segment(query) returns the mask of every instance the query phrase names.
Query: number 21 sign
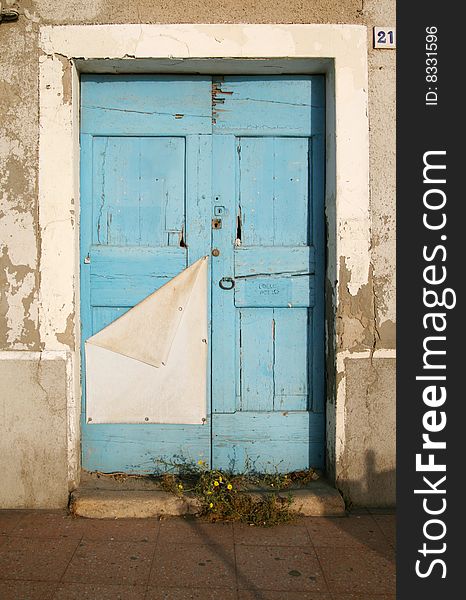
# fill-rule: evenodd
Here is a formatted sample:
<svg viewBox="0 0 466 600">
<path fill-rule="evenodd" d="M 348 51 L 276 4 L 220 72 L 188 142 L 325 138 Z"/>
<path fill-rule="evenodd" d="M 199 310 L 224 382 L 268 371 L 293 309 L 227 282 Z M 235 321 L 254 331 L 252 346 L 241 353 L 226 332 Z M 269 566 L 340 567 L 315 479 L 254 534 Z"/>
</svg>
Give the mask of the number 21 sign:
<svg viewBox="0 0 466 600">
<path fill-rule="evenodd" d="M 385 48 L 396 48 L 396 28 L 392 27 L 374 27 L 374 48 L 380 49 Z"/>
</svg>

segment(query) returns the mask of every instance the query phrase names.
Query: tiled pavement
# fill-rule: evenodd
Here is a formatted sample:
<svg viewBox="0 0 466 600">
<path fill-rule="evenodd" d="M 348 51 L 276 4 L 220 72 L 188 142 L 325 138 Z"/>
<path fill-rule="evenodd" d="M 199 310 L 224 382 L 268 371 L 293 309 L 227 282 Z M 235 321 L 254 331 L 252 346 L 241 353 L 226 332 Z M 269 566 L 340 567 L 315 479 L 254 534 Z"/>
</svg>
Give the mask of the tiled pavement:
<svg viewBox="0 0 466 600">
<path fill-rule="evenodd" d="M 210 524 L 186 519 L 96 520 L 74 518 L 61 512 L 29 511 L 0 511 L 0 600 L 293 600 L 395 600 L 395 515 L 382 511 L 361 511 L 346 518 L 302 518 L 294 524 L 265 529 L 238 524 Z"/>
</svg>

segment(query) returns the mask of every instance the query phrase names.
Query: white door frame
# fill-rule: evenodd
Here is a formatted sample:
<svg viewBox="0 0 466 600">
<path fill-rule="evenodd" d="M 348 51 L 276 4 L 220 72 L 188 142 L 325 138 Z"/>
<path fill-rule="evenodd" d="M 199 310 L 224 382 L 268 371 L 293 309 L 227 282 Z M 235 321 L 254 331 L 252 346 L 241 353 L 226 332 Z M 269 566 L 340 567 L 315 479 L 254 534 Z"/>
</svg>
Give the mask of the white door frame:
<svg viewBox="0 0 466 600">
<path fill-rule="evenodd" d="M 326 77 L 326 173 L 327 277 L 332 289 L 333 315 L 327 315 L 329 333 L 334 331 L 333 322 L 340 313 L 337 280 L 342 260 L 351 276 L 346 286 L 353 297 L 369 280 L 370 268 L 369 144 L 368 105 L 367 30 L 363 25 L 201 24 L 195 25 L 127 25 L 43 26 L 40 31 L 39 110 L 39 191 L 40 271 L 39 312 L 40 335 L 44 357 L 61 356 L 67 359 L 68 463 L 69 482 L 72 487 L 79 478 L 80 433 L 79 428 L 80 399 L 79 238 L 79 72 L 178 72 L 202 72 L 216 74 L 324 73 Z M 327 398 L 327 462 L 332 473 L 338 478 L 340 459 L 345 443 L 345 360 L 349 349 L 337 347 L 332 333 L 327 338 L 328 355 L 334 357 L 327 367 L 331 378 L 338 384 L 332 398 Z"/>
</svg>

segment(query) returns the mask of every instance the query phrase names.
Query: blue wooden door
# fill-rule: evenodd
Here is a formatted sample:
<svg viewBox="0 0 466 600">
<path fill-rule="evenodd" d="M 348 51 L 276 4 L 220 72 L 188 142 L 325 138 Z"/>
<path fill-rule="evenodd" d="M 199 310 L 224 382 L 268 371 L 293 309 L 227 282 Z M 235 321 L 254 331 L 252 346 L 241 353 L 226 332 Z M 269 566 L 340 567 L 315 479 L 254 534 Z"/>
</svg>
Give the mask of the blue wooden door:
<svg viewBox="0 0 466 600">
<path fill-rule="evenodd" d="M 149 473 L 170 463 L 205 460 L 215 468 L 287 470 L 323 465 L 324 429 L 323 406 L 323 114 L 324 98 L 322 77 L 226 77 L 220 81 L 200 76 L 99 76 L 82 77 L 81 140 L 81 315 L 83 342 L 202 256 L 214 252 L 211 258 L 210 360 L 209 415 L 206 423 L 197 425 L 128 424 L 93 424 L 86 419 L 84 398 L 82 423 L 83 467 L 89 470 Z"/>
</svg>

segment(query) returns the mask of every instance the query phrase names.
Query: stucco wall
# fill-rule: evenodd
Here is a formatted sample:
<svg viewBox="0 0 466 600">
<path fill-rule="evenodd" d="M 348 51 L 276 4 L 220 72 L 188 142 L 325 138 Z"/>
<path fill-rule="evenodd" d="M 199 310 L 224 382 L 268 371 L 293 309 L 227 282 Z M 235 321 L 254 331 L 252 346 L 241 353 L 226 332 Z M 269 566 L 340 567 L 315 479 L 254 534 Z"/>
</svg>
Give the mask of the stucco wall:
<svg viewBox="0 0 466 600">
<path fill-rule="evenodd" d="M 345 361 L 347 382 L 346 391 L 349 399 L 346 422 L 347 432 L 342 462 L 344 466 L 339 474 L 338 485 L 345 498 L 356 505 L 391 506 L 396 502 L 395 452 L 395 388 L 394 384 L 395 372 L 395 361 L 388 359 L 353 359 L 349 357 Z"/>
<path fill-rule="evenodd" d="M 0 354 L 0 416 L 0 450 L 2 478 L 0 488 L 0 508 L 59 508 L 67 505 L 68 497 L 67 434 L 66 379 L 66 361 L 45 357 L 24 360 L 15 353 L 6 358 Z"/>
<path fill-rule="evenodd" d="M 41 242 L 38 209 L 38 147 L 39 125 L 38 103 L 39 27 L 50 24 L 143 23 L 274 23 L 348 23 L 366 25 L 368 30 L 370 152 L 371 266 L 369 280 L 355 292 L 350 286 L 351 270 L 343 257 L 339 262 L 339 274 L 326 286 L 329 298 L 338 294 L 339 311 L 336 319 L 330 321 L 329 361 L 337 363 L 337 377 L 329 376 L 329 416 L 335 413 L 334 400 L 339 389 L 346 402 L 335 409 L 343 412 L 342 426 L 338 431 L 333 418 L 328 418 L 329 456 L 329 471 L 339 482 L 364 476 L 365 453 L 358 446 L 348 455 L 346 441 L 354 438 L 355 429 L 375 420 L 391 443 L 382 456 L 376 453 L 373 465 L 374 473 L 394 469 L 394 436 L 393 419 L 386 419 L 387 412 L 394 416 L 394 367 L 387 367 L 386 363 L 395 364 L 386 352 L 394 349 L 395 295 L 395 53 L 391 50 L 372 50 L 372 26 L 395 25 L 395 0 L 363 2 L 350 0 L 326 1 L 276 0 L 272 2 L 259 2 L 255 0 L 191 1 L 155 3 L 145 0 L 130 3 L 119 0 L 27 0 L 16 3 L 7 0 L 2 4 L 16 7 L 20 13 L 19 21 L 0 24 L 0 232 L 0 350 L 41 351 L 45 343 L 40 334 L 39 309 L 41 282 Z M 388 484 L 386 495 L 360 481 L 353 484 L 344 484 L 346 496 L 359 503 L 393 502 L 393 484 Z M 55 333 L 56 339 L 70 349 L 74 349 L 74 309 Z M 352 383 L 347 357 L 364 361 L 364 378 L 359 382 L 367 391 L 356 390 Z M 20 450 L 29 444 L 33 429 L 13 429 L 8 432 L 8 441 Z M 20 398 L 9 394 L 9 412 L 20 416 L 22 408 Z M 366 398 L 367 411 L 362 411 L 360 424 L 351 416 L 359 410 L 361 394 Z M 3 368 L 20 378 L 20 370 L 8 360 Z M 384 373 L 374 394 L 373 380 L 381 369 Z M 34 400 L 38 395 L 30 385 L 22 390 Z M 23 505 L 22 495 L 18 492 L 18 505 Z M 26 370 L 22 376 L 27 381 Z"/>
</svg>

